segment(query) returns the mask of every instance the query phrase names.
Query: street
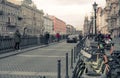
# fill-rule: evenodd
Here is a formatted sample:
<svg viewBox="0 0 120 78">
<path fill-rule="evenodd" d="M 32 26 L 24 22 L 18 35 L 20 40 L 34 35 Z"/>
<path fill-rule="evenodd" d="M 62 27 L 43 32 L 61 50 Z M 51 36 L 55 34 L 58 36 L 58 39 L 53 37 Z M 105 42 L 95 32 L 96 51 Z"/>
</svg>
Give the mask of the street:
<svg viewBox="0 0 120 78">
<path fill-rule="evenodd" d="M 51 45 L 40 48 L 33 50 L 29 51 L 19 54 L 12 56 L 6 58 L 0 59 L 0 78 L 38 78 L 45 76 L 47 78 L 57 78 L 57 60 L 61 59 L 61 78 L 64 78 L 65 76 L 66 67 L 65 69 L 66 64 L 65 66 L 66 62 L 65 55 L 68 51 L 69 61 L 69 68 L 70 66 L 70 56 L 71 50 L 76 44 L 77 43 L 72 43 L 60 42 L 62 43 L 51 44 Z"/>
</svg>

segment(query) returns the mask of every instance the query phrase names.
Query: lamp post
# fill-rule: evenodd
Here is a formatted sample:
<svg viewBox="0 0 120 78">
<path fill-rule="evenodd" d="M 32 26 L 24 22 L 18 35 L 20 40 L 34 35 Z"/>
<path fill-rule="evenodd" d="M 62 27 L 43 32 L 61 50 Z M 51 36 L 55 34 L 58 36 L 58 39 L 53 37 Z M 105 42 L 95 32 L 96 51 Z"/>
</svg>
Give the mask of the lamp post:
<svg viewBox="0 0 120 78">
<path fill-rule="evenodd" d="M 119 13 L 118 11 L 119 17 L 119 27 L 120 25 L 120 0 L 119 1 Z M 119 38 L 120 36 L 120 26 L 119 28 Z"/>
<path fill-rule="evenodd" d="M 96 22 L 96 12 L 98 3 L 97 5 L 95 1 L 93 5 L 94 12 L 95 24 L 95 35 L 97 35 L 97 31 Z"/>
</svg>

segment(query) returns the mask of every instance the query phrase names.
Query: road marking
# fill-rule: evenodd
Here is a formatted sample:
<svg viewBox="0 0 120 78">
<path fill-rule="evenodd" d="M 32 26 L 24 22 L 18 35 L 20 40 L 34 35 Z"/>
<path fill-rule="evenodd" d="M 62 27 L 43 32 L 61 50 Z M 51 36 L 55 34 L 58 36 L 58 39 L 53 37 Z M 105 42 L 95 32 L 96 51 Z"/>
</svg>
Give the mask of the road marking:
<svg viewBox="0 0 120 78">
<path fill-rule="evenodd" d="M 50 57 L 57 58 L 58 57 L 65 58 L 65 56 L 56 56 L 44 55 L 24 55 L 20 54 L 22 55 L 18 55 L 16 56 L 28 57 Z"/>
<path fill-rule="evenodd" d="M 10 75 L 20 75 L 27 76 L 25 75 L 30 76 L 38 76 L 36 75 L 41 76 L 57 76 L 57 72 L 31 72 L 19 71 L 0 71 L 1 76 L 2 75 L 7 75 L 5 74 Z"/>
<path fill-rule="evenodd" d="M 63 51 L 69 51 L 65 49 L 38 49 L 41 50 L 52 50 Z"/>
</svg>

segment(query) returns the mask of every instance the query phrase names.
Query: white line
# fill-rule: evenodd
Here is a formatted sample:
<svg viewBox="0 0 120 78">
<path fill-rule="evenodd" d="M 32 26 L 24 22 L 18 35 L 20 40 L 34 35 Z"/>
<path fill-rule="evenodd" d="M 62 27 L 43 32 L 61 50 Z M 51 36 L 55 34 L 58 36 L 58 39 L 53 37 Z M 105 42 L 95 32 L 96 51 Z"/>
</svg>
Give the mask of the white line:
<svg viewBox="0 0 120 78">
<path fill-rule="evenodd" d="M 42 50 L 52 50 L 63 51 L 68 51 L 65 49 L 39 49 Z"/>
<path fill-rule="evenodd" d="M 18 55 L 16 56 L 28 57 L 55 57 L 53 58 L 60 57 L 65 58 L 65 56 L 56 56 L 44 55 L 24 55 L 20 54 L 22 55 Z"/>
<path fill-rule="evenodd" d="M 39 75 L 42 76 L 57 76 L 57 72 L 31 72 L 19 71 L 0 71 L 0 74 L 4 75 L 8 74 L 9 75 L 22 75 L 35 76 Z"/>
</svg>

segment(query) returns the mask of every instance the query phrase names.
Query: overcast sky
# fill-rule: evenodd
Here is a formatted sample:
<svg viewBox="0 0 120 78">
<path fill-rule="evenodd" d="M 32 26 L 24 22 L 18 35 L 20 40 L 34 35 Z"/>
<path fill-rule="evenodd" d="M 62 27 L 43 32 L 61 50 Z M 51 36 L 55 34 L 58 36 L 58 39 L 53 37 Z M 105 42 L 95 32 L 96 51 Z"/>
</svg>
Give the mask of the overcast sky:
<svg viewBox="0 0 120 78">
<path fill-rule="evenodd" d="M 82 27 L 84 22 L 82 21 L 84 21 L 84 17 L 88 15 L 90 15 L 93 10 L 92 11 L 93 6 L 91 5 L 95 2 L 94 1 L 96 1 L 96 2 L 98 5 L 99 6 L 104 7 L 106 3 L 105 4 L 105 0 L 37 0 L 32 0 L 36 5 L 38 9 L 43 9 L 44 13 L 48 13 L 49 15 L 53 15 L 66 22 L 66 24 L 70 24 L 74 26 L 78 29 L 82 29 L 84 27 Z"/>
</svg>

